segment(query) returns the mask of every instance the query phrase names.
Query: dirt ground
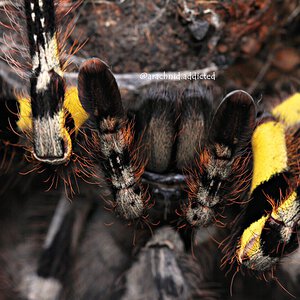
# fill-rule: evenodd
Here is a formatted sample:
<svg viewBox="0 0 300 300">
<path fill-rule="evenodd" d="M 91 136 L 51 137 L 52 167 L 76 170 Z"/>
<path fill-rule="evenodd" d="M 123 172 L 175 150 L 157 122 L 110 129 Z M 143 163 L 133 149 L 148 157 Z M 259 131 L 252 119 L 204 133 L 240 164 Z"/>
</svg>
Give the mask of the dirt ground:
<svg viewBox="0 0 300 300">
<path fill-rule="evenodd" d="M 61 17 L 58 23 L 61 30 L 60 37 L 65 40 L 64 45 L 68 50 L 77 45 L 83 45 L 73 58 L 68 70 L 75 71 L 84 59 L 94 56 L 101 58 L 111 66 L 114 73 L 122 74 L 129 73 L 195 70 L 213 67 L 218 70 L 216 84 L 226 90 L 235 86 L 246 90 L 257 96 L 279 93 L 290 84 L 299 87 L 300 39 L 300 25 L 299 0 L 283 1 L 260 0 L 256 1 L 193 1 L 179 0 L 133 1 L 123 0 L 109 1 L 85 0 L 80 2 L 60 1 L 58 8 Z M 0 11 L 1 23 L 5 24 L 1 29 L 7 36 L 1 38 L 1 57 L 9 55 L 16 57 L 19 62 L 22 60 L 16 51 L 12 49 L 13 42 L 22 55 L 26 57 L 26 51 L 20 38 L 23 34 L 7 29 L 8 21 L 4 11 Z M 66 31 L 69 36 L 65 39 Z"/>
</svg>

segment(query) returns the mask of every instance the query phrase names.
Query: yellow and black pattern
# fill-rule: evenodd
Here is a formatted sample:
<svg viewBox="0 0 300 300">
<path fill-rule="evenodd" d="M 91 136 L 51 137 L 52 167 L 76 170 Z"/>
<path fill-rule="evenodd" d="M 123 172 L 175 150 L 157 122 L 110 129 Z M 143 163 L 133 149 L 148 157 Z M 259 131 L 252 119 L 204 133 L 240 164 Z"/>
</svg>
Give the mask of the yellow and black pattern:
<svg viewBox="0 0 300 300">
<path fill-rule="evenodd" d="M 187 286 L 203 295 L 195 286 L 198 279 L 198 264 L 194 263 L 192 250 L 198 249 L 197 234 L 208 227 L 226 234 L 225 261 L 229 266 L 236 265 L 238 270 L 249 269 L 263 275 L 298 247 L 297 228 L 300 217 L 300 161 L 300 94 L 296 93 L 261 116 L 256 115 L 258 106 L 253 96 L 242 90 L 235 90 L 216 100 L 212 89 L 197 82 L 183 88 L 165 85 L 150 89 L 140 102 L 125 110 L 116 78 L 106 63 L 97 58 L 88 59 L 79 67 L 78 86 L 66 86 L 61 49 L 58 38 L 56 2 L 47 0 L 22 1 L 26 16 L 31 66 L 29 96 L 18 96 L 6 105 L 7 98 L 1 102 L 0 139 L 0 175 L 4 177 L 7 170 L 15 171 L 11 161 L 16 152 L 25 167 L 34 165 L 32 176 L 59 190 L 51 204 L 54 208 L 47 221 L 41 248 L 30 266 L 26 265 L 14 279 L 20 299 L 40 300 L 57 299 L 66 294 L 66 299 L 75 299 L 77 285 L 70 284 L 74 271 L 74 282 L 95 266 L 91 262 L 72 269 L 81 240 L 85 247 L 96 252 L 87 259 L 100 261 L 97 251 L 105 249 L 111 235 L 116 236 L 123 251 L 123 237 L 142 235 L 144 240 L 138 240 L 138 247 L 133 250 L 135 241 L 130 240 L 127 253 L 110 251 L 111 262 L 103 258 L 104 264 L 129 258 L 136 251 L 134 266 L 128 271 L 129 264 L 116 275 L 124 274 L 128 282 L 150 281 L 151 288 L 169 299 L 191 299 Z M 86 295 L 103 284 L 95 273 L 101 273 L 102 279 L 108 275 L 97 270 L 93 273 L 95 283 L 85 282 L 77 287 Z M 86 230 L 94 220 L 102 224 L 93 233 L 101 242 L 85 245 Z M 38 220 L 30 220 L 39 230 L 46 210 L 43 203 L 34 211 Z M 109 209 L 117 214 L 103 212 L 103 203 L 110 205 Z M 76 201 L 71 203 L 66 197 L 75 194 Z M 2 274 L 6 272 L 0 268 L 0 299 Z M 219 259 L 212 250 L 210 254 L 214 261 Z M 71 186 L 75 181 L 77 189 L 76 194 Z M 26 161 L 28 149 L 32 158 Z M 102 206 L 98 216 L 94 211 Z M 115 244 L 106 249 L 118 249 Z M 81 299 L 100 298 L 86 296 Z M 62 190 L 61 183 L 68 187 Z M 135 291 L 127 291 L 128 296 Z"/>
<path fill-rule="evenodd" d="M 253 173 L 251 187 L 249 193 L 250 201 L 245 210 L 241 219 L 238 223 L 239 230 L 237 250 L 235 255 L 238 263 L 256 271 L 261 271 L 270 270 L 282 256 L 291 252 L 296 249 L 298 245 L 297 236 L 297 226 L 300 215 L 298 166 L 299 168 L 299 136 L 297 133 L 300 123 L 300 117 L 298 109 L 300 102 L 299 94 L 295 94 L 274 108 L 272 112 L 273 116 L 264 118 L 257 127 L 254 132 L 252 138 L 253 166 Z"/>
<path fill-rule="evenodd" d="M 21 106 L 20 125 L 20 129 L 25 131 L 32 141 L 32 152 L 35 159 L 44 163 L 56 165 L 67 163 L 70 159 L 73 150 L 72 139 L 72 132 L 74 129 L 71 125 L 70 119 L 80 119 L 79 123 L 82 124 L 87 115 L 82 108 L 79 101 L 73 90 L 67 88 L 64 80 L 58 36 L 55 7 L 53 1 L 24 1 L 24 6 L 27 24 L 27 30 L 29 45 L 29 49 L 31 60 L 30 93 L 29 102 L 25 99 L 19 101 Z M 78 122 L 74 120 L 76 126 L 78 127 Z M 28 120 L 28 115 L 31 120 Z"/>
</svg>

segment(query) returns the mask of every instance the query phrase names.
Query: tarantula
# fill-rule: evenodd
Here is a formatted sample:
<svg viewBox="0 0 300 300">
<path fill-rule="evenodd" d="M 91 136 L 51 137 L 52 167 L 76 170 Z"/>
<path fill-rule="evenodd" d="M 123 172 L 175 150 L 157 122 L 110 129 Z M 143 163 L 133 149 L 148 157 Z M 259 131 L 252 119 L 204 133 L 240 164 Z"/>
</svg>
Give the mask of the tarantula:
<svg viewBox="0 0 300 300">
<path fill-rule="evenodd" d="M 23 198 L 22 191 L 8 189 L 3 196 L 3 208 L 12 210 L 12 218 L 21 220 L 7 230 L 20 241 L 12 240 L 9 235 L 1 237 L 1 256 L 0 291 L 5 299 L 221 299 L 227 297 L 228 284 L 219 268 L 221 257 L 218 246 L 204 237 L 203 228 L 215 224 L 218 237 L 224 239 L 224 264 L 238 265 L 238 270 L 246 268 L 262 274 L 276 266 L 283 256 L 292 252 L 297 246 L 297 228 L 299 212 L 299 110 L 300 97 L 297 93 L 262 116 L 258 116 L 256 103 L 249 94 L 238 89 L 226 95 L 220 103 L 215 98 L 213 89 L 201 84 L 192 84 L 183 89 L 170 86 L 161 86 L 151 89 L 137 105 L 124 109 L 117 83 L 107 64 L 97 58 L 88 59 L 79 69 L 78 88 L 66 86 L 61 59 L 61 50 L 57 38 L 56 15 L 53 1 L 31 1 L 24 1 L 31 61 L 29 97 L 1 97 L 1 151 L 3 158 L 0 170 L 4 182 L 16 172 L 26 173 L 29 165 L 35 166 L 27 176 L 33 180 Z M 39 185 L 40 179 L 50 181 L 51 186 L 64 182 L 68 191 L 74 182 L 80 186 L 80 193 L 75 195 L 72 204 L 66 200 L 67 192 L 58 190 L 46 196 Z M 104 212 L 98 196 L 103 198 L 118 218 L 111 212 Z M 2 226 L 11 226 L 10 219 L 3 216 Z"/>
</svg>

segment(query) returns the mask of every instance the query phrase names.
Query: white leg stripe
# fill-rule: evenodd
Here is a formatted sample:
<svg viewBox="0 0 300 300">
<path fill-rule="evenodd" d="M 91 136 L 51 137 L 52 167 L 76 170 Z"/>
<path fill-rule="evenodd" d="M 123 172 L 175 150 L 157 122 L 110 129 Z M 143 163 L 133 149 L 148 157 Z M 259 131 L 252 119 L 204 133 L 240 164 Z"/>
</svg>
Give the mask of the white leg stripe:
<svg viewBox="0 0 300 300">
<path fill-rule="evenodd" d="M 59 298 L 59 295 L 62 289 L 62 285 L 57 279 L 51 278 L 43 278 L 36 275 L 30 275 L 32 276 L 28 276 L 25 280 L 26 284 L 26 288 L 25 294 L 26 292 L 26 298 L 29 300 L 54 300 Z"/>
</svg>

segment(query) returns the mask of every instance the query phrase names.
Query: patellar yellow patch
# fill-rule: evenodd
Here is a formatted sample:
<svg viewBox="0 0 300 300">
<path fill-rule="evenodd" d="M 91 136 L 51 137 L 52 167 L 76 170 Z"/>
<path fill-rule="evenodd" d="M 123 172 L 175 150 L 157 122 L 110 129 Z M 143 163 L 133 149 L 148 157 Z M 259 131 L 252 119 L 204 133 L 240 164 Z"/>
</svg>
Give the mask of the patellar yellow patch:
<svg viewBox="0 0 300 300">
<path fill-rule="evenodd" d="M 31 109 L 30 101 L 29 99 L 24 97 L 19 97 L 21 98 L 17 98 L 17 100 L 19 104 L 19 120 L 17 121 L 17 125 L 20 131 L 21 130 L 23 132 L 32 130 L 32 126 Z"/>
<path fill-rule="evenodd" d="M 88 118 L 88 114 L 83 108 L 79 99 L 78 95 L 78 91 L 76 87 L 71 87 L 67 89 L 65 97 L 64 106 L 71 114 L 74 120 L 75 125 L 75 129 L 78 130 Z"/>
<path fill-rule="evenodd" d="M 69 87 L 66 91 L 65 97 L 64 106 L 71 114 L 74 120 L 76 132 L 88 118 L 88 114 L 83 108 L 81 104 L 78 96 L 78 92 L 76 87 Z M 19 115 L 19 119 L 17 123 L 19 130 L 23 131 L 28 131 L 32 130 L 32 112 L 29 98 L 21 97 L 18 100 L 20 107 Z"/>
<path fill-rule="evenodd" d="M 252 144 L 254 165 L 253 168 L 253 175 L 251 187 L 251 192 L 259 185 L 264 182 L 270 179 L 274 175 L 283 171 L 287 169 L 287 163 L 288 161 L 286 145 L 284 125 L 280 123 L 271 121 L 272 122 L 267 122 L 260 125 L 256 128 L 252 137 Z"/>
<path fill-rule="evenodd" d="M 300 122 L 300 93 L 296 93 L 294 94 L 272 110 L 272 114 L 278 118 L 286 124 L 286 125 L 291 126 L 296 124 Z"/>
<path fill-rule="evenodd" d="M 244 231 L 240 239 L 240 244 L 236 254 L 237 254 L 238 259 L 241 263 L 243 259 L 245 257 L 246 257 L 250 258 L 261 250 L 260 247 L 260 238 L 262 231 L 269 216 L 262 216 L 258 221 L 254 222 L 246 229 Z"/>
</svg>

